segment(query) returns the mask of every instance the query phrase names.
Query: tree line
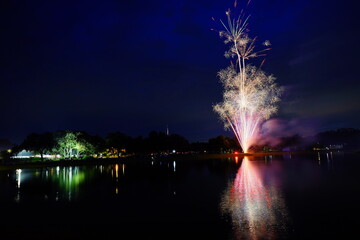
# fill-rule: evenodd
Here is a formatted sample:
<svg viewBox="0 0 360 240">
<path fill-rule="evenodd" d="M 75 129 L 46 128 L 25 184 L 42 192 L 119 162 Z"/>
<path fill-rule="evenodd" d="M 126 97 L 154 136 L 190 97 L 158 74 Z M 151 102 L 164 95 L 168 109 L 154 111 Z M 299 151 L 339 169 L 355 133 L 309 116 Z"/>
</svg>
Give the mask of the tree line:
<svg viewBox="0 0 360 240">
<path fill-rule="evenodd" d="M 104 137 L 97 135 L 91 135 L 83 131 L 67 131 L 48 132 L 42 133 L 32 133 L 27 136 L 21 144 L 12 147 L 11 154 L 15 156 L 24 150 L 38 155 L 42 161 L 48 155 L 54 155 L 64 159 L 99 158 L 106 158 L 121 157 L 126 155 L 139 154 L 162 154 L 185 153 L 196 152 L 194 153 L 217 152 L 229 152 L 239 148 L 235 139 L 221 135 L 206 142 L 199 142 L 191 143 L 184 137 L 178 134 L 167 134 L 163 132 L 159 132 L 153 131 L 149 133 L 147 137 L 132 137 L 120 132 L 113 132 Z"/>
<path fill-rule="evenodd" d="M 55 155 L 59 158 L 68 159 L 93 158 L 110 158 L 138 154 L 162 154 L 185 153 L 228 153 L 236 151 L 242 151 L 236 139 L 221 135 L 214 138 L 210 138 L 207 142 L 195 142 L 191 143 L 183 136 L 176 134 L 169 135 L 163 132 L 151 131 L 147 137 L 132 137 L 120 132 L 116 132 L 110 133 L 104 137 L 97 135 L 91 135 L 83 131 L 72 131 L 66 130 L 64 131 L 37 133 L 32 133 L 27 136 L 21 144 L 12 147 L 10 151 L 2 151 L 0 155 L 2 159 L 8 158 L 12 155 L 14 156 L 24 150 L 37 154 L 42 161 L 46 155 Z M 325 149 L 333 145 L 340 146 L 343 150 L 356 151 L 360 151 L 360 129 L 347 128 L 321 132 L 309 139 L 304 138 L 298 134 L 280 138 L 276 145 L 269 143 L 252 146 L 252 151 L 257 152 L 269 151 L 300 150 Z"/>
</svg>

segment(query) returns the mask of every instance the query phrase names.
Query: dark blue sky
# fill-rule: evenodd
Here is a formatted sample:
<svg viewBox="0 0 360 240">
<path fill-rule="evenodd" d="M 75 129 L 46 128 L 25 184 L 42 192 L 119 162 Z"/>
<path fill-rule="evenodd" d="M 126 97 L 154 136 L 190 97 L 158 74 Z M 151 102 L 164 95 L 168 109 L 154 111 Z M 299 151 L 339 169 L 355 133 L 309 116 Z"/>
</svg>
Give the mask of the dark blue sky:
<svg viewBox="0 0 360 240">
<path fill-rule="evenodd" d="M 18 143 L 30 132 L 54 131 L 63 129 L 84 130 L 90 133 L 103 135 L 113 131 L 120 131 L 133 136 L 145 135 L 152 130 L 164 131 L 168 124 L 171 133 L 179 133 L 192 141 L 203 140 L 224 133 L 222 125 L 211 106 L 221 100 L 222 88 L 216 75 L 219 70 L 227 66 L 229 61 L 222 56 L 227 47 L 211 28 L 220 28 L 219 23 L 212 21 L 211 17 L 224 19 L 226 10 L 233 5 L 232 1 L 189 0 L 183 1 L 131 1 L 89 1 L 23 1 L 5 0 L 0 3 L 0 74 L 1 86 L 0 105 L 1 109 L 0 138 L 8 138 Z M 275 75 L 278 83 L 286 88 L 277 118 L 307 124 L 315 121 L 319 131 L 341 127 L 360 127 L 360 83 L 358 75 L 359 37 L 359 20 L 355 1 L 271 0 L 253 0 L 246 11 L 251 15 L 249 28 L 251 36 L 257 36 L 261 40 L 270 40 L 273 49 L 267 55 L 264 70 Z"/>
</svg>

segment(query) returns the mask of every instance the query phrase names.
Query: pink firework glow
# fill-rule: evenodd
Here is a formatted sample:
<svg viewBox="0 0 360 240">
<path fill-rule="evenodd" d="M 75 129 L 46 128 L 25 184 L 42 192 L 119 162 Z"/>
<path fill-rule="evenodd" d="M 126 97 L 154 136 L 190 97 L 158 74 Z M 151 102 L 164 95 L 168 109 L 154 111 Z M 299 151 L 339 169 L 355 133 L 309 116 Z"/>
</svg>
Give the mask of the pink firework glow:
<svg viewBox="0 0 360 240">
<path fill-rule="evenodd" d="M 226 13 L 228 19 L 228 23 L 221 22 L 226 31 L 220 31 L 220 36 L 225 38 L 225 43 L 230 43 L 230 49 L 224 53 L 226 57 L 236 59 L 236 64 L 231 64 L 228 68 L 221 70 L 218 74 L 224 87 L 223 102 L 219 103 L 214 106 L 214 110 L 218 113 L 225 124 L 225 128 L 230 128 L 234 133 L 244 153 L 248 152 L 250 147 L 255 143 L 259 136 L 259 129 L 262 123 L 277 111 L 277 103 L 282 90 L 276 85 L 274 76 L 265 74 L 261 69 L 246 63 L 249 59 L 257 57 L 264 56 L 264 51 L 270 50 L 268 48 L 255 52 L 255 44 L 256 38 L 250 38 L 246 31 L 248 18 L 243 21 L 240 17 L 236 19 L 232 19 L 229 10 Z M 267 47 L 271 45 L 269 41 L 266 41 L 262 44 Z"/>
<path fill-rule="evenodd" d="M 287 220 L 287 211 L 281 195 L 274 184 L 269 185 L 265 184 L 263 175 L 259 168 L 258 162 L 250 161 L 246 156 L 242 162 L 235 179 L 233 183 L 230 184 L 228 189 L 222 197 L 221 206 L 222 212 L 231 216 L 232 221 L 234 228 L 236 237 L 239 239 L 263 239 L 266 235 L 266 239 L 277 239 L 278 235 L 286 229 Z"/>
</svg>

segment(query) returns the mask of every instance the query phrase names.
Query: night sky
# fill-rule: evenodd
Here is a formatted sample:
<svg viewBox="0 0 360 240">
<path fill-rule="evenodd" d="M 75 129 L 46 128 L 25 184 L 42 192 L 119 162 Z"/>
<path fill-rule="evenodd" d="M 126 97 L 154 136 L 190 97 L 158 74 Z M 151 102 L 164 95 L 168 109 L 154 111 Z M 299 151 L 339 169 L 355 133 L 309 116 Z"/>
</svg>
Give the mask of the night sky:
<svg viewBox="0 0 360 240">
<path fill-rule="evenodd" d="M 222 124 L 212 109 L 212 105 L 222 100 L 222 86 L 215 74 L 230 63 L 222 56 L 227 47 L 212 28 L 220 29 L 221 25 L 210 18 L 225 19 L 225 11 L 233 5 L 232 1 L 191 0 L 119 1 L 81 1 L 24 1 L 6 0 L 0 2 L 0 75 L 1 85 L 0 104 L 1 108 L 0 138 L 7 138 L 16 143 L 20 142 L 31 132 L 41 132 L 67 129 L 87 131 L 91 134 L 105 135 L 110 132 L 120 131 L 132 136 L 146 136 L 151 130 L 165 131 L 168 124 L 171 133 L 178 133 L 193 141 L 203 141 L 224 133 L 231 136 L 231 132 L 224 132 Z M 251 15 L 249 27 L 251 36 L 258 36 L 259 43 L 268 39 L 272 44 L 272 50 L 267 54 L 264 70 L 275 75 L 279 84 L 285 88 L 279 112 L 275 117 L 290 130 L 301 126 L 319 131 L 344 127 L 360 127 L 359 37 L 360 33 L 358 11 L 354 1 L 310 0 L 253 0 L 246 11 Z"/>
</svg>

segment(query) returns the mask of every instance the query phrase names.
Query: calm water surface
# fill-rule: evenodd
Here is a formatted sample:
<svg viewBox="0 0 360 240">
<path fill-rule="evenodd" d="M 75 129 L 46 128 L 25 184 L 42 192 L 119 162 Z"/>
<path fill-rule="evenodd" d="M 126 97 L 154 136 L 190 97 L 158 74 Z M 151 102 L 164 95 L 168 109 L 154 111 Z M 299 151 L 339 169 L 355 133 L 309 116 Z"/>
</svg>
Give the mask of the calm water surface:
<svg viewBox="0 0 360 240">
<path fill-rule="evenodd" d="M 177 160 L 172 159 L 147 161 L 129 161 L 121 164 L 23 169 L 0 171 L 0 206 L 1 216 L 0 235 L 1 239 L 154 239 L 327 239 L 331 238 L 344 239 L 353 234 L 358 234 L 360 205 L 359 155 L 349 155 L 333 152 L 308 155 L 278 155 L 257 157 L 192 160 L 183 159 Z"/>
</svg>

